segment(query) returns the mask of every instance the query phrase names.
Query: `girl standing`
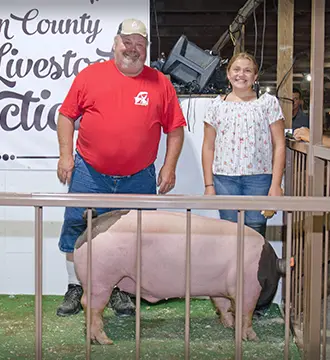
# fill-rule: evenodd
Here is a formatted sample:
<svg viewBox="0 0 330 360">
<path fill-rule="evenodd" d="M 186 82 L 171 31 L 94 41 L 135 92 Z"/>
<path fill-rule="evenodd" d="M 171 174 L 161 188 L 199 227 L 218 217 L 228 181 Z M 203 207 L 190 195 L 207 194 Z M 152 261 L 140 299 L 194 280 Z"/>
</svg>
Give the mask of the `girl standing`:
<svg viewBox="0 0 330 360">
<path fill-rule="evenodd" d="M 258 66 L 253 56 L 246 53 L 239 53 L 232 58 L 228 64 L 227 76 L 233 90 L 224 97 L 218 95 L 208 109 L 204 121 L 204 139 L 202 149 L 202 159 L 205 187 L 205 195 L 246 195 L 253 196 L 260 195 L 281 196 L 281 184 L 285 161 L 285 143 L 283 113 L 276 97 L 266 93 L 258 98 L 253 86 L 258 76 Z M 245 211 L 245 224 L 254 229 L 264 236 L 266 231 L 266 218 L 258 211 Z M 237 210 L 220 210 L 220 217 L 226 220 L 237 222 Z"/>
</svg>

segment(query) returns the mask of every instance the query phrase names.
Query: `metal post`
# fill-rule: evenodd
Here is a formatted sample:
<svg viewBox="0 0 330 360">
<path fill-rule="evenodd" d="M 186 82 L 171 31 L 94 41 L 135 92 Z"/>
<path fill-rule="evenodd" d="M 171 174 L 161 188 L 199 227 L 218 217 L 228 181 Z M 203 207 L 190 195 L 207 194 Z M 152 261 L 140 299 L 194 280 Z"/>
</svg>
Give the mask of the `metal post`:
<svg viewBox="0 0 330 360">
<path fill-rule="evenodd" d="M 244 280 L 244 221 L 245 211 L 238 211 L 238 216 L 237 249 L 237 259 L 236 268 L 237 270 L 236 275 L 237 279 L 236 284 L 236 291 L 235 328 L 235 360 L 242 360 L 242 323 L 243 301 L 243 296 L 244 288 L 243 284 Z"/>
<path fill-rule="evenodd" d="M 87 213 L 87 302 L 86 325 L 87 329 L 86 336 L 86 360 L 91 360 L 91 292 L 92 270 L 92 209 L 88 208 Z"/>
<path fill-rule="evenodd" d="M 325 213 L 325 238 L 324 261 L 324 273 L 323 296 L 323 323 L 322 346 L 322 360 L 326 360 L 327 348 L 327 318 L 328 304 L 327 300 L 328 284 L 328 271 L 329 249 L 329 221 L 330 221 L 329 217 L 329 213 Z M 328 198 L 330 195 L 330 160 L 327 163 L 327 171 L 326 195 Z"/>
<path fill-rule="evenodd" d="M 287 218 L 288 224 L 287 228 L 286 249 L 286 286 L 285 309 L 285 336 L 284 359 L 289 360 L 289 350 L 290 328 L 290 295 L 291 279 L 290 275 L 291 271 L 290 264 L 291 255 L 292 237 L 292 214 L 290 211 Z"/>
<path fill-rule="evenodd" d="M 42 217 L 43 213 L 43 207 L 35 207 L 35 360 L 42 360 L 42 267 L 42 249 L 43 227 Z"/>
<path fill-rule="evenodd" d="M 191 210 L 187 208 L 186 219 L 186 278 L 185 301 L 185 360 L 189 360 L 190 356 L 190 304 L 191 282 Z"/>
<path fill-rule="evenodd" d="M 141 313 L 140 315 L 141 309 L 141 254 L 142 232 L 142 212 L 139 208 L 137 211 L 137 230 L 136 265 L 136 360 L 140 360 L 140 342 L 141 342 L 140 338 L 141 326 L 140 322 L 141 320 Z"/>
</svg>

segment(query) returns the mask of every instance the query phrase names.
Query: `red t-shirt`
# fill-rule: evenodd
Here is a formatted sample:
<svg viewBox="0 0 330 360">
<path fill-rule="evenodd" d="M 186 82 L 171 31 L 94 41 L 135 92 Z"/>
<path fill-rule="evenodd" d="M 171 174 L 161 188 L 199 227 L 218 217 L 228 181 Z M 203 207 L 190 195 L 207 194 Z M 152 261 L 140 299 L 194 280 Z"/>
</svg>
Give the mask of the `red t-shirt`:
<svg viewBox="0 0 330 360">
<path fill-rule="evenodd" d="M 161 127 L 166 134 L 179 127 L 186 125 L 174 88 L 168 79 L 159 71 L 146 66 L 138 77 L 125 77 L 116 67 L 114 61 L 110 60 L 106 62 L 93 64 L 84 69 L 77 75 L 59 111 L 64 116 L 76 120 L 81 116 L 77 142 L 77 149 L 84 159 L 98 172 L 109 175 L 130 175 L 138 172 L 147 167 L 155 161 L 157 155 L 161 132 Z"/>
</svg>

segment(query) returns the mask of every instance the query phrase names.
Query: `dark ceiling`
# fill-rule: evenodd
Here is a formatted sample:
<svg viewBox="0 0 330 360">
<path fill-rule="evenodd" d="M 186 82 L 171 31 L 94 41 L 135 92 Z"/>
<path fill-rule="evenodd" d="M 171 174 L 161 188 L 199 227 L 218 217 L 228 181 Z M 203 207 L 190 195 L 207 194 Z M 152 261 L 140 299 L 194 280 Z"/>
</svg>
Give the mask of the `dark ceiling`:
<svg viewBox="0 0 330 360">
<path fill-rule="evenodd" d="M 183 34 L 192 42 L 204 50 L 210 50 L 233 21 L 241 8 L 246 4 L 247 0 L 232 0 L 228 1 L 214 0 L 151 0 L 151 60 L 157 60 L 159 51 L 168 55 L 179 38 Z M 309 83 L 306 79 L 306 75 L 310 73 L 310 63 L 309 56 L 310 52 L 311 22 L 311 1 L 296 0 L 294 6 L 294 56 L 298 55 L 293 71 L 293 78 L 294 86 L 298 86 L 303 92 L 305 98 L 308 103 L 309 91 Z M 278 19 L 277 0 L 266 0 L 266 21 L 263 57 L 263 70 L 260 76 L 260 85 L 264 87 L 269 86 L 274 94 L 276 87 L 277 40 L 277 25 Z M 255 11 L 257 24 L 257 46 L 255 50 L 255 23 L 253 14 L 247 20 L 245 30 L 245 49 L 254 55 L 255 51 L 259 65 L 261 60 L 264 6 L 262 2 Z M 324 102 L 325 108 L 330 108 L 330 0 L 326 0 L 325 49 L 325 95 Z M 233 45 L 230 40 L 220 53 L 221 58 L 231 58 L 233 51 Z M 158 35 L 156 25 L 158 23 Z M 306 55 L 299 54 L 302 52 Z"/>
</svg>

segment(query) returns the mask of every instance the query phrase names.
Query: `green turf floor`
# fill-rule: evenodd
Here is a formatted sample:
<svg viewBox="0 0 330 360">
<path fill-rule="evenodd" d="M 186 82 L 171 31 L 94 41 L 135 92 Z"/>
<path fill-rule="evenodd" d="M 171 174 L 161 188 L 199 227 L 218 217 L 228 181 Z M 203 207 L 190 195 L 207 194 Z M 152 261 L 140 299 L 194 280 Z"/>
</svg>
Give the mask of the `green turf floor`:
<svg viewBox="0 0 330 360">
<path fill-rule="evenodd" d="M 160 360 L 175 360 L 184 359 L 184 313 L 185 305 L 184 300 L 171 300 L 152 305 L 142 302 L 141 319 L 141 359 Z M 12 296 L 0 295 L 0 359 L 16 359 L 25 360 L 34 359 L 34 296 Z M 44 296 L 43 301 L 43 359 L 58 360 L 85 359 L 85 329 L 83 313 L 65 318 L 55 316 L 56 309 L 63 298 L 56 296 Z M 191 304 L 191 331 L 190 359 L 202 360 L 217 359 L 234 359 L 234 352 L 235 346 L 233 330 L 224 328 L 220 323 L 209 300 L 192 299 Z M 256 342 L 243 342 L 243 358 L 249 360 L 255 359 L 262 360 L 279 360 L 283 358 L 284 340 L 284 323 L 277 305 L 273 305 L 269 311 L 262 318 L 254 320 L 253 326 L 260 340 Z M 112 310 L 106 309 L 104 316 L 106 333 L 114 341 L 114 345 L 106 346 L 92 345 L 92 359 L 101 360 L 105 359 L 122 360 L 135 359 L 135 317 L 119 318 L 113 315 Z M 292 340 L 290 346 L 290 359 L 300 359 L 299 352 Z"/>
</svg>

